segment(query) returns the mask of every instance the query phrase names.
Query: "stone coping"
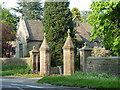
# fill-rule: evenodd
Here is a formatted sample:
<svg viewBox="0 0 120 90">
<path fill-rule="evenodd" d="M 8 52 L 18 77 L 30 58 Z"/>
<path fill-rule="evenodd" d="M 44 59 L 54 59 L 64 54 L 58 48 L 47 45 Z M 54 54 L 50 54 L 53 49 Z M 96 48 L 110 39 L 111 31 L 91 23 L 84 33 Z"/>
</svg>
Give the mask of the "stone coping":
<svg viewBox="0 0 120 90">
<path fill-rule="evenodd" d="M 92 48 L 83 48 L 79 49 L 79 51 L 82 50 L 92 50 Z"/>
<path fill-rule="evenodd" d="M 92 56 L 87 58 L 89 61 L 90 59 L 97 60 L 120 60 L 120 57 L 115 56 L 103 57 L 94 57 Z"/>
<path fill-rule="evenodd" d="M 0 58 L 1 59 L 30 59 L 30 57 L 26 57 L 20 58 L 14 57 L 16 58 Z"/>
</svg>

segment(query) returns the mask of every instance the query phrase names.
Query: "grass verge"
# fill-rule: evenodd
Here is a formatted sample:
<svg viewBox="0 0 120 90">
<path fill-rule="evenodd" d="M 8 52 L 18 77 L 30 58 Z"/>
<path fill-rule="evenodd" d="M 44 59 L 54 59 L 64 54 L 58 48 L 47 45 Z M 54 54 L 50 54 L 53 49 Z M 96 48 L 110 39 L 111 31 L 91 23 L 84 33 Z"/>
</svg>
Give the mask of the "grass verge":
<svg viewBox="0 0 120 90">
<path fill-rule="evenodd" d="M 36 82 L 39 83 L 49 83 L 53 85 L 72 86 L 76 86 L 81 87 L 85 86 L 97 88 L 120 88 L 120 78 L 116 76 L 110 76 L 105 74 L 101 74 L 89 73 L 76 72 L 76 73 L 70 76 L 52 76 L 44 77 Z"/>
<path fill-rule="evenodd" d="M 15 78 L 37 78 L 41 77 L 39 73 L 33 74 L 32 73 L 30 67 L 26 66 L 2 66 L 4 67 L 0 67 L 2 71 L 0 71 L 0 76 L 9 76 L 7 77 L 12 76 L 19 76 Z"/>
<path fill-rule="evenodd" d="M 28 72 L 27 68 L 28 70 L 27 66 L 5 66 L 0 68 L 2 68 L 2 71 L 0 72 L 0 76 L 5 76 L 10 75 L 21 74 L 28 73 Z"/>
</svg>

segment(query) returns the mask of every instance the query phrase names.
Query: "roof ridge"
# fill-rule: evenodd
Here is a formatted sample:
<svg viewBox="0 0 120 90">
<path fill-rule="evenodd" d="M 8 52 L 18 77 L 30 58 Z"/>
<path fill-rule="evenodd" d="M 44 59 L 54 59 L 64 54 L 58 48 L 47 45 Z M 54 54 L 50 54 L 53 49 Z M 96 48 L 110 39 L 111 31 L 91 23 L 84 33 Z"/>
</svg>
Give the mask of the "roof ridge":
<svg viewBox="0 0 120 90">
<path fill-rule="evenodd" d="M 30 35 L 32 35 L 32 34 L 30 26 L 28 22 L 28 20 L 24 19 L 26 26 L 29 36 L 30 39 L 34 37 Z"/>
</svg>

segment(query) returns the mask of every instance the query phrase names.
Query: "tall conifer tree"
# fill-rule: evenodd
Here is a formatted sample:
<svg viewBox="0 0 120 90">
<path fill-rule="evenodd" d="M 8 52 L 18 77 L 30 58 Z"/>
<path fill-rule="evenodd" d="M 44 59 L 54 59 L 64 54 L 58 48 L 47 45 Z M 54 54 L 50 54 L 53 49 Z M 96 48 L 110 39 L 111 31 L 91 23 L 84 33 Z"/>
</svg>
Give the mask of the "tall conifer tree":
<svg viewBox="0 0 120 90">
<path fill-rule="evenodd" d="M 75 42 L 77 42 L 75 38 L 75 32 L 73 30 L 74 25 L 72 21 L 72 15 L 69 8 L 68 9 L 69 5 L 69 2 L 45 2 L 44 9 L 44 16 L 42 21 L 44 28 L 43 27 L 43 32 L 46 32 L 47 36 L 47 40 L 49 44 L 51 50 L 52 66 L 56 65 L 54 66 L 61 65 L 62 63 L 63 57 L 62 48 L 65 42 L 67 37 L 67 32 L 69 28 L 71 31 L 71 36 L 74 43 L 75 44 L 78 44 Z M 78 45 L 74 45 L 76 46 Z"/>
</svg>

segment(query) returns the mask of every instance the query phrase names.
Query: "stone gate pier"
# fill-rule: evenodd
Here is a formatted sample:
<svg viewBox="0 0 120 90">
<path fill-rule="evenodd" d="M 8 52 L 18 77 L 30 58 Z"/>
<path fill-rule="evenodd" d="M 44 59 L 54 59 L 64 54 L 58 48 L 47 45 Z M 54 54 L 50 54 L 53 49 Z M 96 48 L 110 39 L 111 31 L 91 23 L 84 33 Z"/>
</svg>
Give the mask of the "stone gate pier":
<svg viewBox="0 0 120 90">
<path fill-rule="evenodd" d="M 74 46 L 70 36 L 70 28 L 68 31 L 68 36 L 66 41 L 63 47 L 63 58 L 64 62 L 63 60 L 64 64 L 63 62 L 64 68 L 64 75 L 69 75 L 74 74 Z"/>
<path fill-rule="evenodd" d="M 50 48 L 47 42 L 46 38 L 46 34 L 44 32 L 44 39 L 42 44 L 39 50 L 40 50 L 40 75 L 42 76 L 46 76 L 50 75 L 50 61 L 51 63 L 50 54 Z"/>
</svg>

